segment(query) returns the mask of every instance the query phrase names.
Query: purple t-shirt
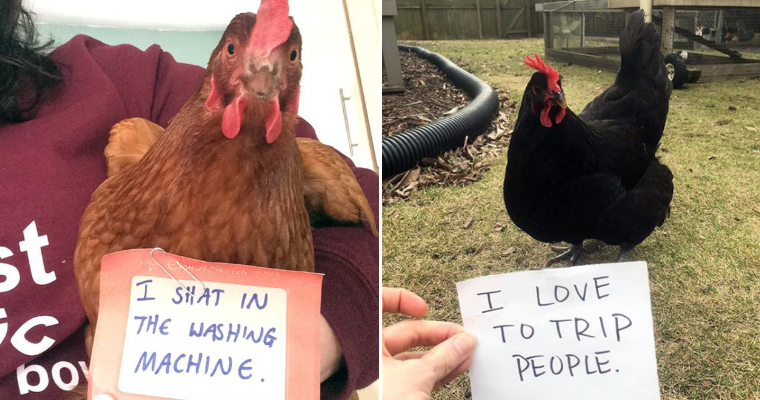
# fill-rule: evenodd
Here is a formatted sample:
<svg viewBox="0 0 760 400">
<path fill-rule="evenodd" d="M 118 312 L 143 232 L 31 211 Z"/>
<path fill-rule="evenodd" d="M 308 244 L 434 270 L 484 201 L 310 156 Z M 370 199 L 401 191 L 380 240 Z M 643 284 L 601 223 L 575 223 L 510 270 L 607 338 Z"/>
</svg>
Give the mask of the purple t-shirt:
<svg viewBox="0 0 760 400">
<path fill-rule="evenodd" d="M 123 119 L 137 117 L 148 119 L 164 127 L 201 84 L 203 68 L 175 62 L 172 56 L 154 45 L 144 52 L 130 45 L 110 46 L 80 34 L 50 54 L 66 77 L 60 91 L 40 108 L 36 118 L 28 122 L 0 127 L 0 399 L 56 399 L 65 397 L 65 387 L 84 382 L 89 361 L 84 350 L 84 314 L 79 298 L 73 270 L 73 257 L 80 219 L 92 193 L 106 177 L 106 164 L 103 153 L 111 126 Z M 323 273 L 322 313 L 340 341 L 347 366 L 321 385 L 322 399 L 345 398 L 354 390 L 367 385 L 378 378 L 378 347 L 379 249 L 377 238 L 366 228 L 326 228 L 313 231 L 316 272 Z M 346 157 L 378 218 L 378 176 L 374 172 L 356 167 Z M 316 138 L 313 128 L 301 119 L 296 128 L 296 136 Z"/>
</svg>

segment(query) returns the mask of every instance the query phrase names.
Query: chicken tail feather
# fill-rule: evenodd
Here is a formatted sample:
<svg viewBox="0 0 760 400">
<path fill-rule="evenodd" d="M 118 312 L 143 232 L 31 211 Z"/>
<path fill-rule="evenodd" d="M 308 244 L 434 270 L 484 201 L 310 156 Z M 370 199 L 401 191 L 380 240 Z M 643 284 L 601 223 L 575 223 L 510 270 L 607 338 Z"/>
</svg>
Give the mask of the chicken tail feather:
<svg viewBox="0 0 760 400">
<path fill-rule="evenodd" d="M 660 37 L 656 30 L 654 24 L 645 22 L 643 9 L 632 14 L 620 37 L 621 65 L 616 78 L 616 84 L 638 94 L 636 98 L 644 100 L 645 105 L 632 113 L 637 121 L 641 121 L 641 137 L 645 144 L 652 150 L 657 150 L 664 129 L 668 111 L 668 102 L 672 88 L 660 49 Z"/>
<path fill-rule="evenodd" d="M 660 52 L 660 35 L 656 32 L 654 24 L 644 22 L 644 10 L 638 10 L 631 15 L 627 25 L 621 33 L 619 43 L 621 55 L 621 65 L 617 79 L 618 83 L 621 79 L 643 79 L 653 87 L 662 79 L 667 79 L 662 56 Z"/>
</svg>

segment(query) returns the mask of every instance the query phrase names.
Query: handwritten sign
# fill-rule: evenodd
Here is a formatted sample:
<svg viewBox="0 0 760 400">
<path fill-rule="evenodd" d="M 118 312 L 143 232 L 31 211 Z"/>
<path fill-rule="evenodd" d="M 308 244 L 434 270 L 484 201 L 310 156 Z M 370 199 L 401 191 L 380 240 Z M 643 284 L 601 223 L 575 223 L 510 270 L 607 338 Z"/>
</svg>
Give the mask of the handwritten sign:
<svg viewBox="0 0 760 400">
<path fill-rule="evenodd" d="M 168 276 L 151 257 L 150 250 L 132 250 L 107 255 L 102 261 L 100 311 L 90 369 L 93 397 L 104 392 L 121 400 L 162 398 L 185 399 L 295 399 L 319 397 L 319 320 L 321 275 L 227 264 L 209 263 L 157 252 L 152 256 L 179 281 Z M 195 280 L 180 268 L 180 263 L 200 281 Z"/>
<path fill-rule="evenodd" d="M 619 399 L 623 400 L 660 399 L 647 269 L 645 262 L 579 266 L 568 268 L 518 272 L 477 278 L 457 283 L 458 296 L 465 329 L 479 338 L 470 370 L 473 399 L 497 399 L 527 400 L 555 398 L 593 400 Z"/>
<path fill-rule="evenodd" d="M 213 398 L 219 395 L 219 384 L 234 394 L 256 393 L 261 399 L 284 399 L 285 387 L 286 310 L 288 294 L 282 289 L 206 282 L 204 289 L 193 280 L 180 281 L 191 290 L 186 291 L 172 279 L 137 276 L 133 280 L 131 300 L 118 387 L 123 392 L 181 398 Z"/>
</svg>

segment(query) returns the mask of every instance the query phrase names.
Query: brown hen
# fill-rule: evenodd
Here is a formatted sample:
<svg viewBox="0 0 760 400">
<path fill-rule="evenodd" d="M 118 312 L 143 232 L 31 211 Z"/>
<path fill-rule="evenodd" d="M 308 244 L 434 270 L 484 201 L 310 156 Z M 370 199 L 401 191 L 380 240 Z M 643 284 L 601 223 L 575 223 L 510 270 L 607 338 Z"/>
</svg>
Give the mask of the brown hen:
<svg viewBox="0 0 760 400">
<path fill-rule="evenodd" d="M 258 14 L 239 14 L 231 22 L 210 58 L 203 85 L 172 120 L 165 132 L 134 165 L 107 179 L 94 193 L 81 221 L 74 261 L 76 277 L 81 299 L 90 324 L 87 333 L 87 350 L 90 354 L 98 315 L 101 258 L 107 254 L 125 249 L 161 247 L 168 252 L 202 260 L 304 271 L 314 271 L 314 257 L 311 232 L 303 198 L 303 164 L 294 136 L 301 69 L 301 38 L 298 29 L 287 16 L 287 1 L 264 0 Z"/>
</svg>

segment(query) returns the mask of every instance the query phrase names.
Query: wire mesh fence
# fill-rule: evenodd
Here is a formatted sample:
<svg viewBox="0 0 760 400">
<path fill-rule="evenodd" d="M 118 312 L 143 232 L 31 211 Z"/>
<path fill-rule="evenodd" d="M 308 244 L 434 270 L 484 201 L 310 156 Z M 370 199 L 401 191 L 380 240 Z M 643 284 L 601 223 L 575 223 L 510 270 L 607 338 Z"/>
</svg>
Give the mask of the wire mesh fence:
<svg viewBox="0 0 760 400">
<path fill-rule="evenodd" d="M 700 80 L 705 81 L 731 77 L 760 76 L 760 2 L 754 7 L 705 6 L 708 4 L 721 4 L 714 1 L 684 1 L 688 6 L 654 8 L 652 17 L 662 38 L 662 51 L 670 61 L 671 75 L 677 73 L 683 82 Z M 636 8 L 616 8 L 615 4 L 621 1 L 605 1 L 592 0 L 546 3 L 539 6 L 544 16 L 547 56 L 556 60 L 615 70 L 619 67 L 618 38 L 630 14 Z"/>
</svg>

